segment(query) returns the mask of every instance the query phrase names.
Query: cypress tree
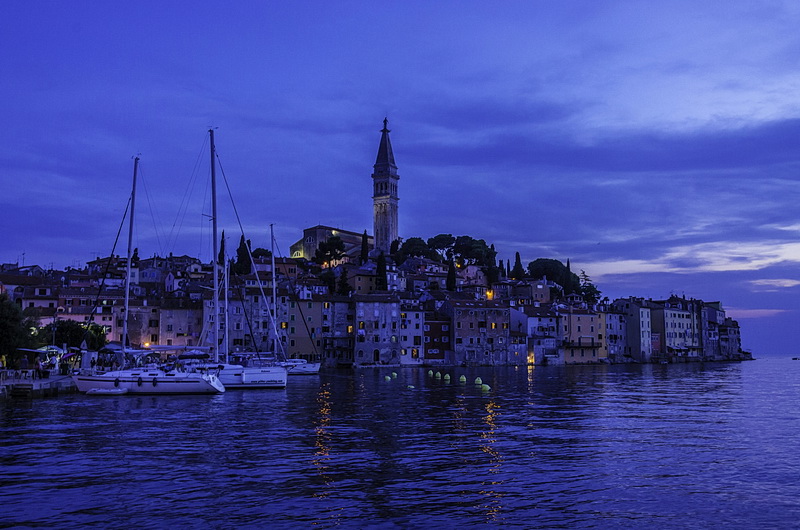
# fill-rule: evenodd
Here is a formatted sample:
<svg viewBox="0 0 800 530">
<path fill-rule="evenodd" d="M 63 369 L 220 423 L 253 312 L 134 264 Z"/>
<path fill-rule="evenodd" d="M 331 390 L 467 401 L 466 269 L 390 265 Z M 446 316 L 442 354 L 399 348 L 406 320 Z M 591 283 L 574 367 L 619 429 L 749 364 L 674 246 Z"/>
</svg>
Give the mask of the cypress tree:
<svg viewBox="0 0 800 530">
<path fill-rule="evenodd" d="M 362 236 L 360 256 L 360 264 L 362 265 L 368 261 L 368 237 L 366 229 Z"/>
<path fill-rule="evenodd" d="M 511 273 L 511 278 L 518 280 L 523 279 L 525 275 L 525 271 L 521 263 L 521 260 L 519 252 L 516 252 L 515 260 L 515 264 Z"/>
<path fill-rule="evenodd" d="M 451 291 L 456 291 L 456 273 L 454 261 L 451 259 L 449 262 L 449 264 L 446 282 L 446 290 Z"/>
<path fill-rule="evenodd" d="M 386 260 L 385 256 L 383 252 L 381 252 L 377 259 L 376 272 L 376 278 L 375 282 L 376 290 L 384 290 L 388 289 L 388 284 L 386 268 Z"/>
</svg>

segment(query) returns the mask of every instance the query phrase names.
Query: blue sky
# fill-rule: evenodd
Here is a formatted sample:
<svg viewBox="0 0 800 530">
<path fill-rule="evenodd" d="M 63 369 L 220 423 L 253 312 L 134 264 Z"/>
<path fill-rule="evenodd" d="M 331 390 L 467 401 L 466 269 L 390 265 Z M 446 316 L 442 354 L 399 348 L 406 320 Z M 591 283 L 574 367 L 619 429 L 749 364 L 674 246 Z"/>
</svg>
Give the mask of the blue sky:
<svg viewBox="0 0 800 530">
<path fill-rule="evenodd" d="M 188 253 L 209 259 L 206 130 L 216 126 L 219 155 L 248 238 L 257 246 L 268 246 L 268 225 L 273 222 L 284 255 L 306 226 L 325 224 L 356 231 L 372 230 L 370 177 L 384 116 L 388 116 L 400 178 L 400 232 L 402 237 L 465 234 L 495 243 L 501 258 L 570 258 L 574 271 L 585 269 L 606 296 L 664 297 L 672 293 L 718 301 L 742 324 L 744 345 L 759 353 L 797 353 L 800 238 L 800 5 L 795 2 L 378 2 L 199 2 L 18 2 L 5 6 L 0 25 L 0 110 L 4 119 L 0 134 L 0 261 L 78 266 L 111 250 L 130 189 L 131 156 L 141 152 L 142 188 L 138 196 L 136 242 L 141 255 Z M 239 234 L 231 211 L 219 215 L 227 234 Z"/>
</svg>

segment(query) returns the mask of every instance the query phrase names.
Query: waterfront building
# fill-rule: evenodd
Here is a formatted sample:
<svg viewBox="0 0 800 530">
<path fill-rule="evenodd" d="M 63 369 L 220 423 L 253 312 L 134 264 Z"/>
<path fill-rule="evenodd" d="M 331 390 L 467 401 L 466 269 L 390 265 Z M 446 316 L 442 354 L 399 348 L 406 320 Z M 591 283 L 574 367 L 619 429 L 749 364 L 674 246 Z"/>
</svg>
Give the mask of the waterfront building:
<svg viewBox="0 0 800 530">
<path fill-rule="evenodd" d="M 476 301 L 450 300 L 442 304 L 442 310 L 453 319 L 453 341 L 454 359 L 457 364 L 478 365 L 490 365 L 503 364 L 506 359 L 510 340 L 510 310 L 507 303 L 496 301 Z"/>
<path fill-rule="evenodd" d="M 659 334 L 658 351 L 653 351 L 653 360 L 696 359 L 700 357 L 700 324 L 699 320 L 698 301 L 673 296 L 666 300 L 650 302 L 652 328 L 652 332 Z"/>
<path fill-rule="evenodd" d="M 559 355 L 565 364 L 593 363 L 605 359 L 602 344 L 603 329 L 601 320 L 597 313 L 581 305 L 570 304 L 565 307 L 560 305 L 555 308 L 559 316 L 559 336 L 560 342 Z"/>
<path fill-rule="evenodd" d="M 355 306 L 356 337 L 355 348 L 354 365 L 400 364 L 399 324 L 400 300 L 396 293 L 386 294 L 352 295 Z"/>
<path fill-rule="evenodd" d="M 630 297 L 615 300 L 612 305 L 613 309 L 623 315 L 625 322 L 626 337 L 624 359 L 647 363 L 651 361 L 653 345 L 650 308 L 645 300 L 641 298 Z"/>
</svg>

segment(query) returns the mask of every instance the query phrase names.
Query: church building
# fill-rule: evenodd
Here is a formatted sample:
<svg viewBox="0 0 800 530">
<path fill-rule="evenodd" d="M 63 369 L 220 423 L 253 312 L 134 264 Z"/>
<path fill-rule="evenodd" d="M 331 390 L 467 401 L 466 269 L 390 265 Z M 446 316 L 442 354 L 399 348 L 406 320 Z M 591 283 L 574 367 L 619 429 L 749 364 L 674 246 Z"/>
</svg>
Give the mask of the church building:
<svg viewBox="0 0 800 530">
<path fill-rule="evenodd" d="M 388 255 L 393 241 L 398 240 L 398 183 L 399 177 L 389 136 L 388 119 L 384 119 L 377 156 L 371 177 L 373 182 L 373 202 L 374 236 L 368 236 L 369 248 Z M 341 237 L 345 244 L 346 253 L 352 259 L 357 259 L 360 253 L 362 233 L 319 225 L 304 230 L 303 238 L 292 245 L 290 249 L 291 257 L 312 260 L 319 244 L 334 235 Z"/>
</svg>

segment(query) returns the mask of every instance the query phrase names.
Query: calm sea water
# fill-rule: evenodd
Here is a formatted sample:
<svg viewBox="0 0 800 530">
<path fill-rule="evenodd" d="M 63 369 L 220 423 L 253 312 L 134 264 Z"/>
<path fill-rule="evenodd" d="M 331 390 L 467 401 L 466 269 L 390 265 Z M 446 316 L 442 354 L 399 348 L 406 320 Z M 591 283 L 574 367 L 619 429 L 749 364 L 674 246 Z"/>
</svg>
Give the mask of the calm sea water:
<svg viewBox="0 0 800 530">
<path fill-rule="evenodd" d="M 774 356 L 739 364 L 563 367 L 520 369 L 449 369 L 451 384 L 428 377 L 427 370 L 396 370 L 397 378 L 385 382 L 392 369 L 326 373 L 319 376 L 290 378 L 288 389 L 276 391 L 233 391 L 217 396 L 96 397 L 79 395 L 4 403 L 0 420 L 0 527 L 230 528 L 429 528 L 433 527 L 602 528 L 800 528 L 800 362 Z M 484 393 L 471 383 L 477 375 L 493 388 Z M 469 385 L 458 384 L 460 374 L 468 375 Z"/>
</svg>

